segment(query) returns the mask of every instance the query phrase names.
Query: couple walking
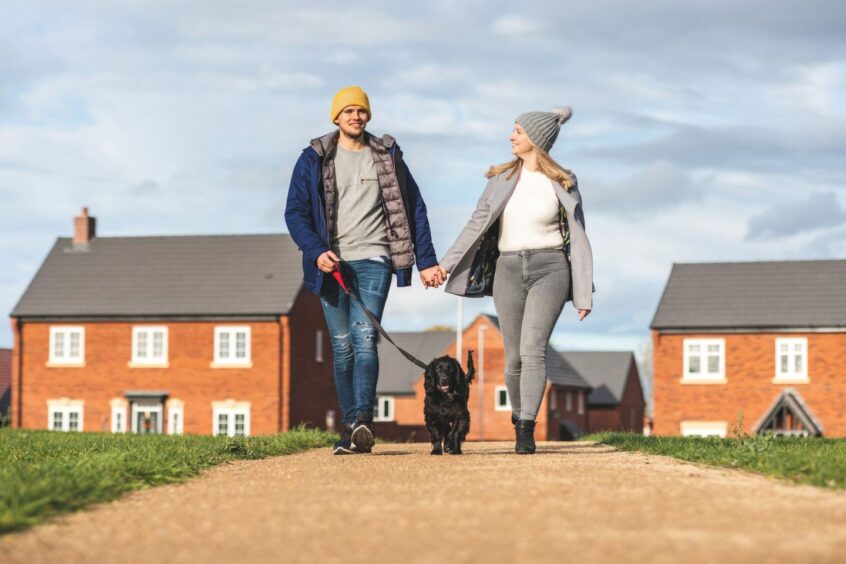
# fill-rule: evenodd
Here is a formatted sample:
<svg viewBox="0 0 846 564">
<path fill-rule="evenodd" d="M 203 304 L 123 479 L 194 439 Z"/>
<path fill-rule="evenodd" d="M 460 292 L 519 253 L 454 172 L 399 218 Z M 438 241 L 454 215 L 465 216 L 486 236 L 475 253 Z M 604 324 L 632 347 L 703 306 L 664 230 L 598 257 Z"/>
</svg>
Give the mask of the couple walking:
<svg viewBox="0 0 846 564">
<path fill-rule="evenodd" d="M 534 429 L 546 382 L 545 356 L 549 338 L 566 301 L 572 301 L 582 321 L 592 308 L 593 272 L 591 247 L 585 232 L 581 198 L 574 174 L 558 165 L 548 154 L 563 123 L 571 117 L 570 109 L 520 114 L 509 137 L 515 159 L 487 170 L 488 183 L 464 229 L 439 262 L 432 243 L 426 205 L 395 140 L 387 134 L 378 138 L 365 130 L 372 116 L 368 96 L 359 86 L 341 89 L 333 99 L 329 118 L 338 129 L 312 141 L 298 159 L 292 175 L 285 214 L 288 230 L 301 251 L 306 288 L 319 295 L 331 339 L 334 361 L 334 376 L 344 427 L 334 454 L 370 453 L 375 440 L 372 419 L 378 373 L 377 332 L 358 303 L 342 290 L 330 274 L 338 268 L 364 306 L 380 320 L 394 273 L 398 287 L 410 286 L 415 263 L 424 288 L 444 286 L 448 293 L 468 297 L 492 295 L 501 326 L 506 356 L 506 383 L 511 403 L 517 453 L 528 454 L 535 452 Z"/>
</svg>

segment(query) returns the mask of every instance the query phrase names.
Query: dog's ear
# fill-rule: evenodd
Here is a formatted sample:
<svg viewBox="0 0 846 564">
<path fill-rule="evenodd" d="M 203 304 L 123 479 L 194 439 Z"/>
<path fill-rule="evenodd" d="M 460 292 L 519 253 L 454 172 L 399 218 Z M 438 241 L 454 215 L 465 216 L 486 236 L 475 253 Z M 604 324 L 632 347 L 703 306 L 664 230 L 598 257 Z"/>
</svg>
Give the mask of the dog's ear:
<svg viewBox="0 0 846 564">
<path fill-rule="evenodd" d="M 434 368 L 435 360 L 434 360 L 428 364 L 424 373 L 424 389 L 427 395 L 434 395 L 436 391 L 436 385 L 434 372 Z"/>
<path fill-rule="evenodd" d="M 468 370 L 465 378 L 468 385 L 472 382 L 475 375 L 475 369 L 473 359 L 473 350 L 468 350 L 467 363 Z"/>
</svg>

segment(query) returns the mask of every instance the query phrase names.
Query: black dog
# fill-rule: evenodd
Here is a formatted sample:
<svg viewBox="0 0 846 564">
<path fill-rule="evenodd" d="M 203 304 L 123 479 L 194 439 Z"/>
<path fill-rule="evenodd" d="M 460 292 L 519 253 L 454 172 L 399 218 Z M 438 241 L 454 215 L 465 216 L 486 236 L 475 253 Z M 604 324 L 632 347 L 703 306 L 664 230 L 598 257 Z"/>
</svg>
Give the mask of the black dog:
<svg viewBox="0 0 846 564">
<path fill-rule="evenodd" d="M 460 364 L 456 359 L 446 356 L 435 359 L 426 367 L 424 385 L 426 395 L 424 409 L 425 424 L 431 436 L 432 448 L 431 455 L 440 455 L 444 452 L 451 454 L 461 454 L 461 446 L 470 428 L 470 414 L 467 406 L 470 386 L 475 373 L 472 351 L 468 351 L 468 374 L 464 373 Z"/>
</svg>

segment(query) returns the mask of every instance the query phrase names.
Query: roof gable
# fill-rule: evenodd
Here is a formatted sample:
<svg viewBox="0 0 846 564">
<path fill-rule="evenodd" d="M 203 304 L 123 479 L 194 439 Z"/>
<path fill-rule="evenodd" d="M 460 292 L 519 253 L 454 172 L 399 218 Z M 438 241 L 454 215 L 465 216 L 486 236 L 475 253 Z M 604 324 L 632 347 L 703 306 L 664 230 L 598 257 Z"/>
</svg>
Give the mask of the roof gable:
<svg viewBox="0 0 846 564">
<path fill-rule="evenodd" d="M 653 329 L 787 328 L 846 327 L 846 260 L 814 260 L 800 261 L 682 264 L 674 265 L 651 325 Z"/>
<path fill-rule="evenodd" d="M 91 240 L 87 250 L 77 250 L 69 237 L 58 239 L 11 315 L 22 317 L 272 315 L 288 313 L 303 284 L 299 251 L 288 234 L 261 235 L 166 236 L 158 237 L 98 237 Z"/>
</svg>

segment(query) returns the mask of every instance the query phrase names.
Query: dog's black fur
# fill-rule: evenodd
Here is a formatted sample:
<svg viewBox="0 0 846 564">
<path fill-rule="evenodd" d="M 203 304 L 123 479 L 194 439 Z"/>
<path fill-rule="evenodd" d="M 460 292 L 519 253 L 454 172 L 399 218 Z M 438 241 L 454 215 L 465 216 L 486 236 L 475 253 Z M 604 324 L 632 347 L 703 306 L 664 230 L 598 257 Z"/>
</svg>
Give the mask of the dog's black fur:
<svg viewBox="0 0 846 564">
<path fill-rule="evenodd" d="M 461 446 L 470 428 L 470 414 L 468 409 L 469 389 L 475 373 L 472 355 L 473 351 L 468 351 L 467 374 L 463 370 L 459 361 L 449 356 L 445 356 L 434 359 L 426 368 L 424 379 L 425 397 L 424 411 L 425 423 L 431 437 L 432 447 L 431 455 L 440 455 L 445 452 L 449 454 L 461 454 Z"/>
</svg>

